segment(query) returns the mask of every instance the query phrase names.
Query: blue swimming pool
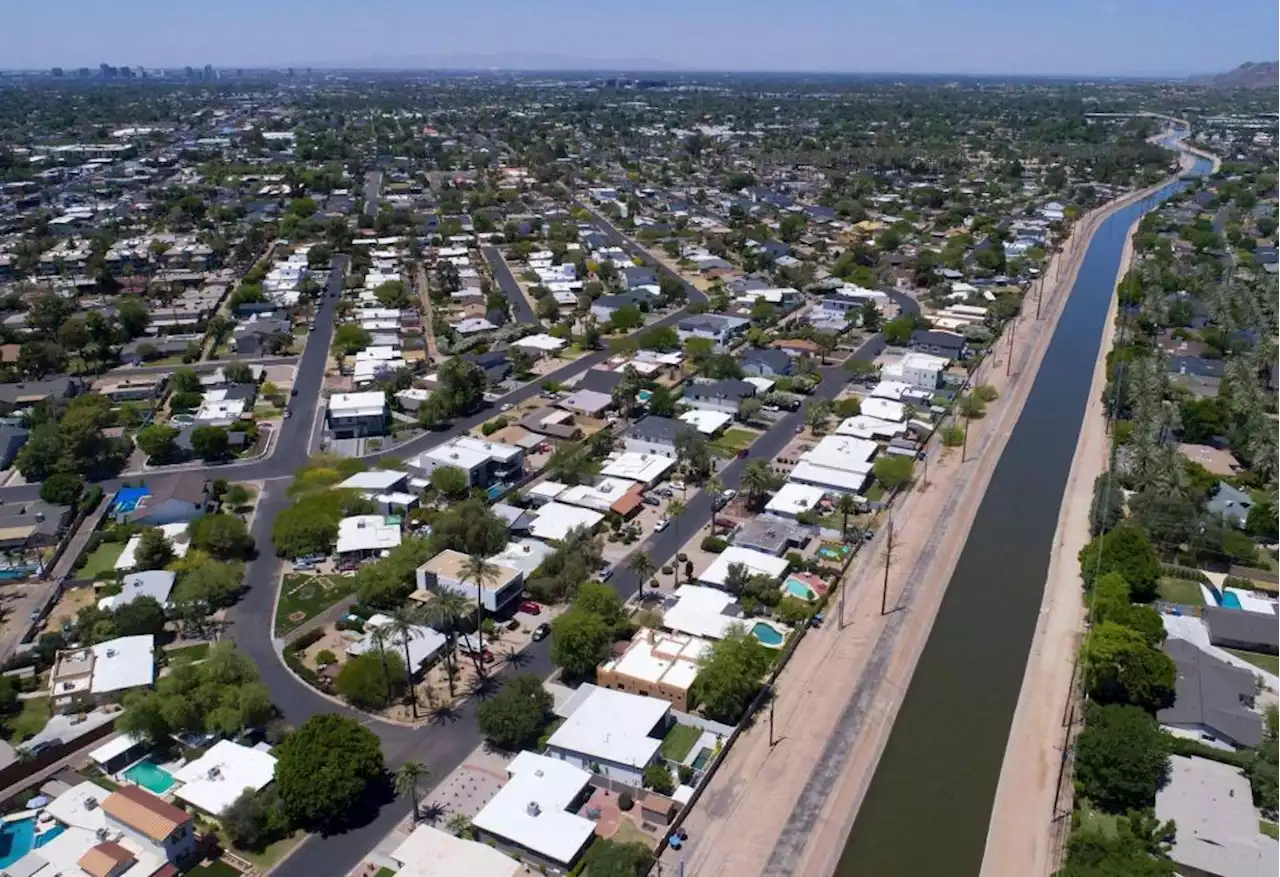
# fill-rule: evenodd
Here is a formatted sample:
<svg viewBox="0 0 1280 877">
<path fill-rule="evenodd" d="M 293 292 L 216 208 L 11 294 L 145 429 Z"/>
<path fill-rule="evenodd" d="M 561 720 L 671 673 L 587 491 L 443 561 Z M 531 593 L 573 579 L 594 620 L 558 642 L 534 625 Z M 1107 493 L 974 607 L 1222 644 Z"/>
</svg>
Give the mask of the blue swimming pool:
<svg viewBox="0 0 1280 877">
<path fill-rule="evenodd" d="M 783 633 L 777 628 L 772 625 L 765 622 L 757 622 L 752 628 L 751 632 L 759 642 L 767 646 L 774 648 L 778 648 L 783 644 L 785 637 Z"/>
<path fill-rule="evenodd" d="M 1225 608 L 1238 609 L 1242 608 L 1240 601 L 1236 594 L 1228 591 L 1223 594 L 1221 601 L 1221 606 Z"/>
<path fill-rule="evenodd" d="M 806 601 L 812 601 L 817 599 L 817 595 L 811 587 L 804 582 L 793 577 L 789 577 L 785 583 L 785 590 L 790 595 Z"/>
<path fill-rule="evenodd" d="M 149 760 L 144 759 L 125 770 L 123 774 L 125 778 L 155 794 L 160 795 L 169 790 L 175 782 L 173 776 L 167 771 Z"/>
<path fill-rule="evenodd" d="M 130 512 L 137 508 L 143 497 L 149 495 L 149 489 L 145 487 L 139 488 L 122 488 L 116 495 L 113 509 L 114 513 L 125 513 Z"/>
<path fill-rule="evenodd" d="M 41 847 L 62 833 L 66 827 L 57 825 L 36 837 L 36 821 L 34 817 L 4 823 L 0 830 L 0 868 L 8 867 L 23 857 L 33 849 Z"/>
</svg>

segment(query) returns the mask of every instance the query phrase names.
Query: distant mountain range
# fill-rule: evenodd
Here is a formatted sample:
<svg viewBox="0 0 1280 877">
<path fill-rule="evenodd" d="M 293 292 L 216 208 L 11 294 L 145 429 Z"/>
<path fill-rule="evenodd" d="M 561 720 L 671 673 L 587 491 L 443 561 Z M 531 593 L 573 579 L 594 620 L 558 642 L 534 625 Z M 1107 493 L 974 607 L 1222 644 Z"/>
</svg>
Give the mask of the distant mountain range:
<svg viewBox="0 0 1280 877">
<path fill-rule="evenodd" d="M 1196 82 L 1216 87 L 1231 88 L 1263 88 L 1276 87 L 1280 79 L 1280 62 L 1269 61 L 1265 62 L 1247 62 L 1229 72 L 1193 78 Z"/>
</svg>

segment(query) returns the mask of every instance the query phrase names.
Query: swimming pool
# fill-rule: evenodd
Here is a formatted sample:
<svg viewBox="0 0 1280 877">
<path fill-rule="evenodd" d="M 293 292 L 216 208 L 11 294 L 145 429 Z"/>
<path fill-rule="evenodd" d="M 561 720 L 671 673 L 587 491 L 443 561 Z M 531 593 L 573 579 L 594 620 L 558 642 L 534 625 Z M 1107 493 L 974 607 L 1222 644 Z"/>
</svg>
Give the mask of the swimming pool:
<svg viewBox="0 0 1280 877">
<path fill-rule="evenodd" d="M 135 510 L 143 498 L 149 494 L 149 489 L 145 487 L 137 488 L 123 488 L 117 492 L 112 511 L 120 515 Z"/>
<path fill-rule="evenodd" d="M 764 645 L 773 648 L 780 648 L 786 638 L 780 629 L 766 622 L 760 621 L 755 623 L 751 630 L 754 637 Z"/>
<path fill-rule="evenodd" d="M 703 747 L 699 752 L 690 765 L 695 770 L 701 770 L 705 768 L 710 761 L 713 754 L 711 749 Z"/>
<path fill-rule="evenodd" d="M 640 389 L 637 393 L 638 400 L 642 403 L 647 404 L 652 396 L 652 391 L 648 389 Z"/>
<path fill-rule="evenodd" d="M 1221 599 L 1221 606 L 1225 608 L 1238 609 L 1243 608 L 1237 595 L 1229 591 L 1225 591 Z"/>
<path fill-rule="evenodd" d="M 817 552 L 821 558 L 831 560 L 842 560 L 852 551 L 851 546 L 842 543 L 822 542 Z"/>
<path fill-rule="evenodd" d="M 814 601 L 818 596 L 815 592 L 808 584 L 794 577 L 789 577 L 784 584 L 784 588 L 787 594 L 806 601 Z"/>
<path fill-rule="evenodd" d="M 8 867 L 23 857 L 33 849 L 41 847 L 65 831 L 65 827 L 60 824 L 55 825 L 47 831 L 37 836 L 35 816 L 23 819 L 6 822 L 0 828 L 0 868 Z"/>
<path fill-rule="evenodd" d="M 159 766 L 149 760 L 145 759 L 124 770 L 123 776 L 132 782 L 158 795 L 168 791 L 173 785 L 175 781 L 171 774 Z"/>
</svg>

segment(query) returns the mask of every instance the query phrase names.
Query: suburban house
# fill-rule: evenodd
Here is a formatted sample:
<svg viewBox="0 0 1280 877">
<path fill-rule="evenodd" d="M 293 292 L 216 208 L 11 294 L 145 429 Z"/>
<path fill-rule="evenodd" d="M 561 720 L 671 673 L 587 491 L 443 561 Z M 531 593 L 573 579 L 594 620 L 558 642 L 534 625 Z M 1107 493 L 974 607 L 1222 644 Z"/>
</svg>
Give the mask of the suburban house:
<svg viewBox="0 0 1280 877">
<path fill-rule="evenodd" d="M 402 532 L 399 524 L 388 522 L 387 518 L 380 514 L 366 514 L 344 517 L 339 522 L 335 553 L 344 558 L 365 558 L 376 557 L 400 545 L 402 540 Z"/>
<path fill-rule="evenodd" d="M 448 641 L 445 636 L 427 625 L 413 625 L 407 637 L 401 632 L 387 630 L 380 643 L 378 631 L 395 623 L 390 616 L 378 613 L 374 615 L 366 622 L 365 631 L 361 638 L 347 647 L 347 654 L 354 657 L 386 648 L 403 659 L 407 647 L 410 670 L 416 676 L 428 669 L 443 653 Z"/>
<path fill-rule="evenodd" d="M 886 366 L 881 373 L 882 379 L 900 381 L 914 388 L 925 390 L 931 393 L 941 385 L 942 377 L 949 365 L 949 359 L 924 353 L 911 352 L 903 356 L 899 362 Z"/>
<path fill-rule="evenodd" d="M 951 360 L 962 358 L 966 347 L 965 341 L 963 336 L 954 332 L 933 329 L 927 330 L 913 330 L 909 343 L 910 350 L 931 354 Z"/>
<path fill-rule="evenodd" d="M 645 290 L 639 289 L 630 289 L 623 293 L 601 295 L 592 302 L 591 312 L 599 321 L 606 321 L 610 320 L 614 312 L 626 306 L 633 305 L 643 311 L 655 305 L 657 300 L 652 294 Z"/>
<path fill-rule="evenodd" d="M 528 873 L 525 865 L 485 844 L 455 836 L 449 832 L 427 824 L 419 824 L 407 838 L 388 855 L 399 866 L 395 877 L 439 877 L 443 875 L 465 875 L 469 877 L 519 877 Z"/>
<path fill-rule="evenodd" d="M 642 627 L 633 637 L 623 652 L 600 665 L 596 673 L 596 684 L 600 687 L 663 700 L 679 711 L 689 711 L 691 689 L 700 669 L 699 660 L 711 644 L 708 640 L 693 635 L 660 631 Z"/>
<path fill-rule="evenodd" d="M 58 877 L 62 875 L 87 875 L 102 877 L 177 877 L 179 866 L 188 866 L 198 850 L 193 816 L 136 785 L 125 785 L 112 792 L 92 782 L 82 782 L 61 793 L 43 808 L 61 833 L 45 832 L 45 842 L 6 867 L 3 873 L 25 877 Z"/>
<path fill-rule="evenodd" d="M 206 512 L 208 506 L 207 483 L 196 475 L 190 478 L 166 479 L 157 487 L 148 491 L 127 515 L 127 519 L 133 523 L 156 527 L 176 523 L 188 523 Z"/>
<path fill-rule="evenodd" d="M 1239 768 L 1203 758 L 1172 755 L 1167 783 L 1156 794 L 1155 815 L 1158 822 L 1174 821 L 1178 829 L 1168 856 L 1182 875 L 1236 877 L 1273 877 L 1280 869 L 1280 843 L 1260 832 L 1249 781 Z"/>
<path fill-rule="evenodd" d="M 28 550 L 55 545 L 61 540 L 62 530 L 71 515 L 71 507 L 54 505 L 38 499 L 16 503 L 0 505 L 0 550 L 17 551 Z"/>
<path fill-rule="evenodd" d="M 1211 644 L 1221 648 L 1262 652 L 1273 655 L 1277 654 L 1280 638 L 1275 615 L 1264 614 L 1214 606 L 1205 606 L 1201 616 L 1208 630 Z"/>
<path fill-rule="evenodd" d="M 628 427 L 622 435 L 626 452 L 664 456 L 672 458 L 676 457 L 676 442 L 678 437 L 685 432 L 697 434 L 693 427 L 674 419 L 652 416 L 646 416 Z"/>
<path fill-rule="evenodd" d="M 523 473 L 524 459 L 524 448 L 464 435 L 422 453 L 408 462 L 409 466 L 428 476 L 438 468 L 449 467 L 460 469 L 467 478 L 467 483 L 474 487 L 487 487 L 494 484 L 516 480 Z"/>
<path fill-rule="evenodd" d="M 267 752 L 239 744 L 229 740 L 220 740 L 200 757 L 187 763 L 172 776 L 179 785 L 173 795 L 215 819 L 222 815 L 247 788 L 258 793 L 273 781 L 277 759 Z"/>
<path fill-rule="evenodd" d="M 421 591 L 445 589 L 458 593 L 468 600 L 475 600 L 479 592 L 481 604 L 488 613 L 500 613 L 520 597 L 524 581 L 524 574 L 521 570 L 498 564 L 491 559 L 490 564 L 496 572 L 493 579 L 478 583 L 467 577 L 465 571 L 469 556 L 453 550 L 444 550 L 416 569 L 417 588 Z"/>
<path fill-rule="evenodd" d="M 149 570 L 125 575 L 121 583 L 121 589 L 119 593 L 101 598 L 98 602 L 98 608 L 105 610 L 113 610 L 144 597 L 155 599 L 162 607 L 166 604 L 176 579 L 176 573 L 168 570 Z"/>
<path fill-rule="evenodd" d="M 487 381 L 491 385 L 500 383 L 509 376 L 513 368 L 508 355 L 505 351 L 491 351 L 483 353 L 463 354 L 461 358 L 472 363 L 485 372 Z"/>
<path fill-rule="evenodd" d="M 1243 491 L 1225 482 L 1219 482 L 1213 496 L 1206 504 L 1205 512 L 1220 521 L 1225 525 L 1244 529 L 1254 499 L 1247 491 Z"/>
<path fill-rule="evenodd" d="M 1168 363 L 1168 374 L 1174 383 L 1199 397 L 1217 397 L 1224 373 L 1223 361 L 1188 355 L 1176 355 L 1170 357 Z"/>
<path fill-rule="evenodd" d="M 644 770 L 658 759 L 662 738 L 671 722 L 671 706 L 667 701 L 584 684 L 557 711 L 566 718 L 548 740 L 544 754 L 636 789 L 642 788 Z"/>
<path fill-rule="evenodd" d="M 1162 648 L 1175 663 L 1177 671 L 1175 703 L 1156 714 L 1158 722 L 1176 735 L 1189 737 L 1227 748 L 1251 747 L 1259 745 L 1263 737 L 1262 715 L 1252 709 L 1256 693 L 1256 681 L 1253 673 L 1220 660 L 1187 640 L 1168 638 Z"/>
<path fill-rule="evenodd" d="M 269 340 L 274 336 L 278 336 L 292 343 L 292 327 L 290 321 L 255 315 L 246 321 L 238 323 L 233 331 L 231 339 L 231 347 L 237 353 L 245 355 L 265 355 L 269 349 Z"/>
<path fill-rule="evenodd" d="M 644 286 L 656 286 L 659 282 L 657 270 L 646 266 L 628 266 L 622 268 L 619 272 L 628 289 L 633 289 Z"/>
<path fill-rule="evenodd" d="M 326 429 L 333 439 L 345 439 L 385 435 L 388 425 L 388 411 L 385 394 L 378 392 L 337 393 L 329 398 L 326 414 Z"/>
<path fill-rule="evenodd" d="M 59 400 L 71 398 L 80 394 L 86 387 L 79 378 L 64 375 L 43 380 L 0 384 L 0 412 L 6 413 L 14 410 L 27 408 L 45 400 Z"/>
<path fill-rule="evenodd" d="M 613 407 L 613 401 L 611 393 L 598 391 L 590 389 L 579 389 L 573 393 L 558 400 L 556 406 L 568 412 L 594 418 L 599 417 Z"/>
<path fill-rule="evenodd" d="M 721 412 L 731 415 L 736 415 L 743 400 L 756 396 L 756 386 L 745 381 L 736 379 L 692 382 L 686 386 L 682 401 L 698 409 Z"/>
<path fill-rule="evenodd" d="M 54 710 L 61 713 L 76 712 L 95 704 L 115 700 L 125 691 L 150 686 L 155 680 L 154 637 L 149 634 L 116 638 L 90 646 L 58 651 L 50 677 L 49 690 Z"/>
<path fill-rule="evenodd" d="M 27 441 L 30 432 L 23 427 L 8 425 L 0 426 L 0 469 L 8 469 L 13 463 L 20 449 Z"/>
<path fill-rule="evenodd" d="M 582 438 L 582 430 L 574 421 L 573 412 L 548 407 L 534 410 L 525 415 L 516 424 L 532 433 L 560 440 L 576 441 Z"/>
<path fill-rule="evenodd" d="M 480 841 L 493 841 L 499 849 L 538 865 L 567 869 L 572 868 L 594 835 L 596 823 L 577 812 L 590 795 L 593 774 L 566 761 L 528 751 L 521 751 L 507 766 L 509 779 L 471 821 Z"/>
<path fill-rule="evenodd" d="M 707 313 L 685 317 L 676 324 L 677 336 L 682 344 L 693 338 L 713 340 L 717 351 L 722 352 L 741 334 L 746 332 L 750 325 L 750 320 L 742 318 Z"/>
<path fill-rule="evenodd" d="M 781 350 L 768 348 L 752 348 L 744 351 L 738 359 L 743 372 L 746 375 L 772 378 L 791 375 L 794 370 L 794 359 Z"/>
<path fill-rule="evenodd" d="M 792 520 L 767 514 L 743 520 L 738 526 L 733 535 L 733 545 L 739 547 L 779 556 L 792 549 L 804 548 L 817 534 L 816 528 Z M 795 487 L 798 485 L 788 484 L 784 487 Z"/>
</svg>

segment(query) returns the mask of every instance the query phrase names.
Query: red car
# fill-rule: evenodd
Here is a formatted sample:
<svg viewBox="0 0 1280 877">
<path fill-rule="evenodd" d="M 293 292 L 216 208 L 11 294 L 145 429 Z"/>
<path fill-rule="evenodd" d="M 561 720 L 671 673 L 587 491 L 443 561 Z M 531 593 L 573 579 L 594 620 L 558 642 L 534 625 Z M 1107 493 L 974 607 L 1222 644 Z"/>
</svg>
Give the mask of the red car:
<svg viewBox="0 0 1280 877">
<path fill-rule="evenodd" d="M 537 603 L 533 601 L 525 600 L 520 603 L 518 607 L 519 611 L 533 615 L 539 615 L 543 608 Z"/>
</svg>

